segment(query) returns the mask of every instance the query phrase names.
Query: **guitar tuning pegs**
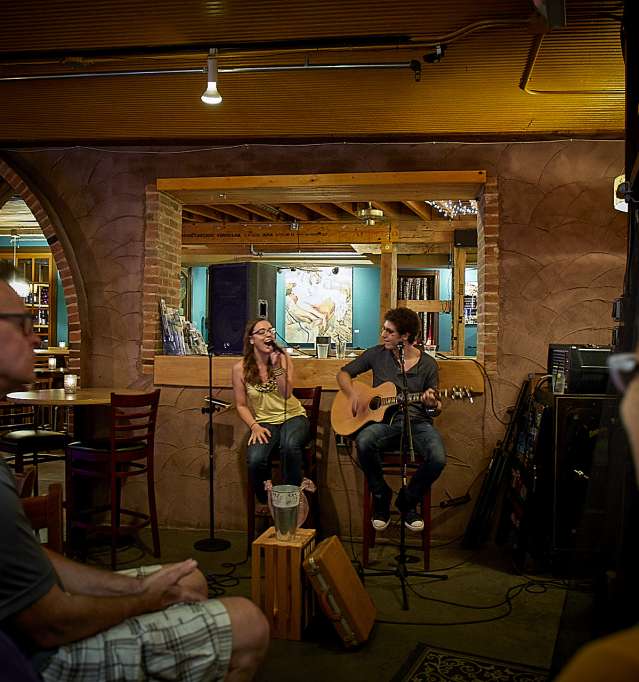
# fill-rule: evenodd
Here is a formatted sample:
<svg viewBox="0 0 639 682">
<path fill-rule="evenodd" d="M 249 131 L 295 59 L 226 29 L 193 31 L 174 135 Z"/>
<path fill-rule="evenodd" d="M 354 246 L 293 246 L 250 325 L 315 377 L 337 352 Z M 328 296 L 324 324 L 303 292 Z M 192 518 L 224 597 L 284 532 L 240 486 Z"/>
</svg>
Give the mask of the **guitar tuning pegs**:
<svg viewBox="0 0 639 682">
<path fill-rule="evenodd" d="M 475 403 L 474 402 L 471 390 L 468 386 L 465 386 L 464 389 L 465 394 L 471 404 Z"/>
</svg>

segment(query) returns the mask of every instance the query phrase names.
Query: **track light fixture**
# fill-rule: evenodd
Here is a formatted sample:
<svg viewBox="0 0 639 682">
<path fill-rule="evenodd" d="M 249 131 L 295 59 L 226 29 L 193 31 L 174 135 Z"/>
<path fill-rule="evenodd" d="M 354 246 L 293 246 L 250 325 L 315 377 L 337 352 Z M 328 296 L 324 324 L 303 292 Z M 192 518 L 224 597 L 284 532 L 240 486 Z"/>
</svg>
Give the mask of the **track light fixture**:
<svg viewBox="0 0 639 682">
<path fill-rule="evenodd" d="M 222 102 L 222 97 L 217 88 L 217 80 L 218 72 L 216 55 L 217 49 L 211 48 L 209 54 L 207 61 L 207 77 L 208 85 L 201 97 L 202 102 L 206 104 L 218 104 Z"/>
</svg>

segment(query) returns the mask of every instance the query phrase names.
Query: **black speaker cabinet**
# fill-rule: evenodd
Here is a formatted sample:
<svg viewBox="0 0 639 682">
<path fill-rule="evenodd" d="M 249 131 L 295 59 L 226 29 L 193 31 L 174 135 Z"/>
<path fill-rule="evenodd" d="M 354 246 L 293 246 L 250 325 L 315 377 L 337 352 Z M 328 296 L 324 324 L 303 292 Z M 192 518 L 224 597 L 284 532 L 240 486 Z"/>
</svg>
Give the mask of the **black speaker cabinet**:
<svg viewBox="0 0 639 682">
<path fill-rule="evenodd" d="M 565 395 L 555 397 L 552 547 L 553 552 L 614 554 L 620 543 L 619 533 L 623 524 L 623 511 L 627 456 L 623 431 L 618 412 L 618 397 L 605 395 Z"/>
<path fill-rule="evenodd" d="M 261 317 L 275 323 L 276 267 L 267 264 L 255 263 L 209 265 L 208 318 L 209 343 L 215 355 L 241 355 L 244 329 L 249 320 Z"/>
</svg>

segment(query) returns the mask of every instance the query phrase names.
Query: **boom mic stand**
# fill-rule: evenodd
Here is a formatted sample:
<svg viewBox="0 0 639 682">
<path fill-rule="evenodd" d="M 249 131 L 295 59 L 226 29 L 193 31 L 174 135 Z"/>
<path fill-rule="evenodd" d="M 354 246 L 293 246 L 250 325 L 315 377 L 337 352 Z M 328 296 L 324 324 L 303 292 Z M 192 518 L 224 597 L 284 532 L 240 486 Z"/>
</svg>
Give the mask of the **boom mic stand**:
<svg viewBox="0 0 639 682">
<path fill-rule="evenodd" d="M 411 463 L 415 463 L 415 458 L 409 409 L 407 377 L 405 367 L 404 348 L 402 343 L 398 344 L 399 360 L 402 378 L 402 387 L 400 391 L 403 419 L 400 443 L 400 468 L 401 486 L 399 494 L 404 502 L 406 499 L 407 477 L 408 458 Z M 375 571 L 368 575 L 396 575 L 400 581 L 402 596 L 402 610 L 408 610 L 409 606 L 406 585 L 408 576 L 415 576 L 431 578 L 435 580 L 447 580 L 448 576 L 444 574 L 439 574 L 423 571 L 408 571 L 407 566 L 409 559 L 406 552 L 406 506 L 404 503 L 400 511 L 400 552 L 396 558 L 397 564 L 394 571 Z"/>
<path fill-rule="evenodd" d="M 208 435 L 209 457 L 209 537 L 199 540 L 194 543 L 194 548 L 199 551 L 208 552 L 221 551 L 229 548 L 231 543 L 227 540 L 215 537 L 214 483 L 215 465 L 213 419 L 213 413 L 225 408 L 221 401 L 214 401 L 212 396 L 213 374 L 213 347 L 211 342 L 208 347 L 209 372 L 208 383 L 208 407 L 202 408 L 202 413 L 208 413 Z"/>
</svg>

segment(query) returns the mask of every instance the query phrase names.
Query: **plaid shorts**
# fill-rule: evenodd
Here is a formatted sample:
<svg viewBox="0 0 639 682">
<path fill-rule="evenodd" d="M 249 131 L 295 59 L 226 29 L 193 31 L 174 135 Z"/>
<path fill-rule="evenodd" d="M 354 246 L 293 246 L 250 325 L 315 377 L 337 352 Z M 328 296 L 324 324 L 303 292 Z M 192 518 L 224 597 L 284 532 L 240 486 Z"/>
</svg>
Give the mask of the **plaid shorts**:
<svg viewBox="0 0 639 682">
<path fill-rule="evenodd" d="M 223 680 L 227 672 L 232 650 L 232 637 L 230 619 L 224 606 L 217 599 L 204 602 L 174 605 L 164 610 L 131 618 L 97 635 L 60 647 L 40 673 L 46 682 L 68 682 L 82 680 L 113 682 L 136 682 L 140 680 L 177 680 L 188 682 Z M 136 577 L 142 577 L 161 567 L 149 566 L 121 572 Z"/>
</svg>

